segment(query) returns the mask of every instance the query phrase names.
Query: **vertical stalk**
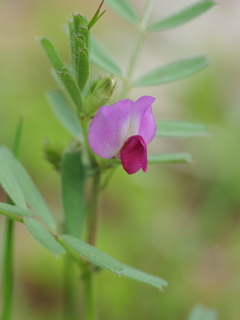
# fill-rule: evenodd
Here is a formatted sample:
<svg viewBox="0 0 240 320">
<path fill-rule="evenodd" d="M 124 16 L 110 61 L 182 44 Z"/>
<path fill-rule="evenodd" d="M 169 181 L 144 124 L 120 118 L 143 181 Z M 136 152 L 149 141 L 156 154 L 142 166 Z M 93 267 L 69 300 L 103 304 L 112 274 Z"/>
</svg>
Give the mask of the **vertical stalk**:
<svg viewBox="0 0 240 320">
<path fill-rule="evenodd" d="M 94 175 L 92 183 L 91 197 L 89 202 L 88 223 L 88 230 L 87 239 L 88 243 L 94 246 L 96 242 L 97 232 L 98 223 L 99 219 L 98 210 L 98 200 L 99 196 L 100 184 L 101 173 L 98 169 Z"/>
<path fill-rule="evenodd" d="M 132 75 L 137 62 L 140 51 L 141 50 L 144 39 L 147 33 L 146 30 L 149 18 L 154 4 L 155 0 L 148 0 L 144 9 L 144 13 L 139 26 L 139 34 L 136 41 L 128 66 L 126 74 L 126 78 L 122 88 L 121 96 L 120 97 L 121 99 L 126 98 L 128 92 L 131 88 L 131 85 Z"/>
<path fill-rule="evenodd" d="M 87 235 L 87 239 L 88 243 L 94 246 L 96 244 L 97 232 L 98 223 L 99 219 L 98 210 L 98 202 L 100 187 L 101 172 L 98 169 L 94 175 L 92 182 L 91 195 L 89 202 L 88 222 Z M 89 268 L 86 269 L 83 275 L 84 284 L 85 290 L 86 320 L 97 320 L 97 314 L 95 306 L 95 302 L 94 279 L 94 271 L 89 264 Z"/>
<path fill-rule="evenodd" d="M 89 269 L 89 270 L 85 272 L 84 276 L 85 292 L 85 296 L 86 302 L 85 300 L 86 312 L 86 320 L 96 320 L 97 318 L 96 314 L 95 301 L 94 283 L 94 278 L 93 280 L 94 275 L 90 268 Z"/>
<path fill-rule="evenodd" d="M 3 298 L 4 300 L 3 305 L 2 316 L 1 320 L 9 320 L 11 319 L 13 296 L 13 241 L 14 225 L 14 221 L 6 217 L 5 232 L 4 246 L 3 267 Z"/>
<path fill-rule="evenodd" d="M 72 319 L 70 320 L 78 319 L 77 309 L 76 296 L 75 284 L 76 282 L 74 278 L 74 272 L 75 262 L 72 261 L 68 255 L 67 254 L 64 258 L 64 303 L 63 307 L 64 309 L 63 316 L 63 320 L 67 320 Z"/>
<path fill-rule="evenodd" d="M 14 227 L 14 222 L 12 219 L 6 218 L 5 231 L 4 245 L 3 262 L 3 303 L 2 316 L 1 320 L 9 320 L 11 319 L 13 299 L 13 263 Z M 18 159 L 19 149 L 21 136 L 23 124 L 23 117 L 21 117 L 18 124 L 14 139 L 13 146 L 13 152 Z M 8 196 L 8 203 L 13 204 L 12 200 Z"/>
</svg>

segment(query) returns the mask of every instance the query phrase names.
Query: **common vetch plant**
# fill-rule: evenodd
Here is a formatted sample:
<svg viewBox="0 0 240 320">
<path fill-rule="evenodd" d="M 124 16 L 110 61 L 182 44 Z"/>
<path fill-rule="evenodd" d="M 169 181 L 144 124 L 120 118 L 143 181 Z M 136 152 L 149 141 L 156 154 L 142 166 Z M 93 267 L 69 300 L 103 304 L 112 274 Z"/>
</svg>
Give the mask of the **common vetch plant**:
<svg viewBox="0 0 240 320">
<path fill-rule="evenodd" d="M 166 163 L 190 163 L 190 155 L 186 153 L 178 153 L 150 155 L 147 151 L 147 146 L 155 136 L 183 138 L 206 135 L 206 129 L 203 124 L 186 122 L 177 120 L 155 120 L 152 111 L 153 97 L 147 95 L 147 86 L 159 85 L 182 79 L 204 69 L 209 63 L 204 56 L 190 57 L 158 67 L 137 79 L 133 79 L 133 72 L 145 38 L 150 33 L 172 28 L 187 22 L 208 10 L 214 5 L 213 1 L 201 1 L 171 16 L 149 24 L 149 19 L 155 0 L 146 0 L 146 5 L 141 18 L 127 0 L 105 0 L 107 4 L 121 16 L 137 28 L 138 34 L 127 70 L 123 70 L 102 44 L 90 33 L 105 11 L 101 11 L 103 0 L 91 21 L 79 13 L 73 13 L 67 29 L 71 51 L 71 65 L 64 63 L 51 41 L 47 38 L 39 39 L 52 66 L 52 74 L 61 88 L 47 94 L 50 105 L 57 118 L 72 136 L 72 140 L 64 150 L 55 147 L 48 143 L 44 145 L 45 157 L 61 175 L 62 198 L 64 217 L 63 227 L 57 225 L 49 208 L 18 158 L 18 154 L 22 125 L 22 120 L 16 132 L 13 151 L 4 146 L 0 146 L 0 183 L 8 195 L 8 203 L 0 203 L 0 213 L 6 216 L 3 268 L 3 301 L 2 320 L 10 320 L 14 294 L 12 290 L 14 220 L 24 224 L 33 237 L 56 255 L 65 255 L 67 269 L 63 275 L 63 281 L 67 281 L 71 263 L 77 263 L 85 289 L 86 319 L 91 320 L 98 319 L 94 299 L 94 283 L 93 278 L 100 269 L 107 269 L 119 276 L 125 276 L 158 288 L 166 287 L 167 281 L 123 264 L 96 248 L 97 233 L 99 217 L 98 210 L 98 200 L 101 192 L 107 185 L 115 169 L 122 166 L 127 174 L 133 174 L 141 169 L 146 173 L 148 165 Z M 72 309 L 74 298 L 68 285 L 63 313 L 66 319 L 79 319 Z M 216 315 L 213 311 L 197 307 L 191 313 L 189 319 L 216 319 Z M 89 79 L 90 61 L 110 74 L 101 75 L 97 78 Z M 135 87 L 143 87 L 143 96 L 134 101 L 131 100 L 130 90 Z M 117 85 L 122 89 L 119 97 L 114 91 Z"/>
</svg>

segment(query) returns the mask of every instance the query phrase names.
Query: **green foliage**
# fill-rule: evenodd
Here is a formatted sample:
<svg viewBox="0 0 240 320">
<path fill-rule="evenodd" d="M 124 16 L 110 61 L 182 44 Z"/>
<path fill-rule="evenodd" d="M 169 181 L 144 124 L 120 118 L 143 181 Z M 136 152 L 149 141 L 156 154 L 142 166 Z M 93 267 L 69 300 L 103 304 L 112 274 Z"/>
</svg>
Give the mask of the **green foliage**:
<svg viewBox="0 0 240 320">
<path fill-rule="evenodd" d="M 27 209 L 20 208 L 14 205 L 7 204 L 5 203 L 1 203 L 0 201 L 0 213 L 3 212 L 4 212 L 16 215 L 22 217 L 30 217 L 34 215 L 36 214 L 34 212 Z"/>
<path fill-rule="evenodd" d="M 139 17 L 136 11 L 132 6 L 128 0 L 105 0 L 106 3 L 117 13 L 123 18 L 130 22 L 130 23 L 137 24 L 139 23 Z"/>
<path fill-rule="evenodd" d="M 82 99 L 80 89 L 79 89 L 77 84 L 70 72 L 67 68 L 63 68 L 62 71 L 56 73 L 59 79 L 64 91 L 69 95 L 77 108 L 77 109 L 80 113 L 82 110 Z"/>
<path fill-rule="evenodd" d="M 169 154 L 150 155 L 148 155 L 148 163 L 150 164 L 154 164 L 171 163 L 192 163 L 190 154 L 186 153 L 171 153 Z"/>
<path fill-rule="evenodd" d="M 50 211 L 42 197 L 25 169 L 22 165 L 14 156 L 9 149 L 5 147 L 1 147 L 1 155 L 4 155 L 5 160 L 8 164 L 11 170 L 12 174 L 18 182 L 22 193 L 26 201 L 29 205 L 44 222 L 48 226 L 53 229 L 57 228 L 56 227 L 55 222 Z M 25 208 L 24 203 L 19 204 L 14 198 L 10 195 L 14 202 L 17 206 Z"/>
<path fill-rule="evenodd" d="M 96 265 L 109 270 L 118 274 L 118 275 L 122 275 L 153 286 L 160 288 L 167 285 L 167 282 L 159 277 L 153 276 L 144 272 L 131 267 L 125 265 L 117 261 L 109 256 L 98 249 L 77 238 L 67 235 L 60 236 L 64 241 L 66 243 L 73 249 L 82 255 L 90 261 Z"/>
<path fill-rule="evenodd" d="M 53 167 L 55 170 L 60 171 L 60 166 L 63 152 L 63 148 L 60 147 L 53 144 L 48 141 L 44 141 L 43 145 L 43 149 L 44 157 Z"/>
<path fill-rule="evenodd" d="M 120 274 L 124 276 L 141 282 L 144 283 L 151 285 L 160 289 L 163 287 L 161 286 L 166 286 L 168 283 L 164 280 L 160 278 L 144 272 L 140 270 L 136 269 L 126 265 L 123 265 L 124 267 L 123 271 L 120 271 Z"/>
<path fill-rule="evenodd" d="M 198 56 L 177 61 L 151 71 L 137 79 L 134 83 L 137 86 L 153 86 L 167 83 L 176 81 L 187 77 L 207 67 L 209 61 L 203 56 Z"/>
<path fill-rule="evenodd" d="M 171 138 L 172 137 L 183 138 L 201 136 L 205 136 L 209 133 L 208 132 L 205 125 L 200 123 L 194 123 L 182 121 L 172 120 L 156 120 L 157 128 L 156 136 L 163 137 Z"/>
<path fill-rule="evenodd" d="M 60 237 L 64 240 L 64 242 L 68 245 L 83 256 L 96 265 L 109 270 L 113 272 L 118 273 L 123 270 L 123 265 L 108 255 L 104 253 L 98 249 L 79 239 L 68 235 L 64 235 Z"/>
<path fill-rule="evenodd" d="M 19 121 L 15 134 L 13 145 L 13 153 L 16 157 L 17 158 L 18 158 L 20 146 L 20 142 L 22 134 L 23 124 L 23 117 L 20 117 Z"/>
<path fill-rule="evenodd" d="M 201 1 L 194 4 L 183 10 L 164 19 L 155 22 L 148 27 L 149 32 L 160 31 L 176 27 L 190 21 L 191 20 L 202 14 L 214 6 L 214 1 L 208 0 L 210 1 Z"/>
<path fill-rule="evenodd" d="M 50 40 L 44 37 L 39 40 L 43 47 L 54 69 L 58 70 L 56 71 L 60 71 L 63 69 L 64 65 L 59 55 L 54 46 Z"/>
<path fill-rule="evenodd" d="M 212 309 L 208 309 L 201 306 L 195 306 L 190 313 L 188 320 L 216 320 L 218 319 L 216 311 Z"/>
<path fill-rule="evenodd" d="M 55 254 L 59 254 L 66 253 L 64 249 L 54 238 L 44 226 L 37 221 L 33 219 L 29 218 L 25 218 L 24 222 L 27 228 L 32 235 L 38 242 L 51 251 Z"/>
<path fill-rule="evenodd" d="M 56 91 L 49 92 L 47 95 L 48 100 L 51 107 L 55 115 L 60 122 L 73 137 L 77 138 L 79 141 L 83 142 L 83 134 L 81 126 L 77 116 L 75 112 L 71 109 L 62 93 L 58 90 L 54 90 Z"/>
<path fill-rule="evenodd" d="M 65 223 L 65 232 L 70 235 L 78 237 L 81 237 L 85 218 L 85 206 L 84 191 L 86 174 L 84 166 L 81 159 L 81 154 L 78 150 L 74 152 L 66 152 L 63 156 L 61 166 L 62 192 L 62 200 L 64 209 Z"/>
<path fill-rule="evenodd" d="M 99 7 L 91 20 L 88 25 L 88 29 L 90 30 L 93 26 L 101 17 L 106 11 L 106 10 L 101 13 L 100 12 L 101 8 L 103 4 L 104 0 L 102 0 L 102 1 Z"/>
<path fill-rule="evenodd" d="M 73 23 L 70 27 L 70 36 L 71 42 L 74 42 L 71 47 L 73 51 L 72 54 L 73 60 L 73 64 L 75 68 L 76 79 L 80 90 L 82 92 L 85 86 L 88 79 L 89 73 L 89 37 L 88 22 L 85 16 L 78 14 L 73 13 Z"/>
<path fill-rule="evenodd" d="M 95 64 L 104 70 L 115 75 L 120 78 L 121 78 L 123 73 L 122 72 L 121 68 L 116 61 L 103 45 L 94 37 L 91 37 L 91 43 L 90 60 Z"/>
<path fill-rule="evenodd" d="M 0 183 L 5 191 L 15 204 L 21 208 L 26 209 L 26 203 L 21 189 L 19 185 L 18 181 L 13 172 L 7 157 L 5 153 L 5 147 L 0 147 Z"/>
<path fill-rule="evenodd" d="M 83 90 L 87 82 L 87 80 L 89 76 L 89 55 L 87 50 L 85 49 L 79 49 L 77 64 L 77 75 L 76 75 L 79 88 L 80 88 L 80 91 L 84 91 Z M 81 38 L 80 41 L 81 43 Z"/>
</svg>

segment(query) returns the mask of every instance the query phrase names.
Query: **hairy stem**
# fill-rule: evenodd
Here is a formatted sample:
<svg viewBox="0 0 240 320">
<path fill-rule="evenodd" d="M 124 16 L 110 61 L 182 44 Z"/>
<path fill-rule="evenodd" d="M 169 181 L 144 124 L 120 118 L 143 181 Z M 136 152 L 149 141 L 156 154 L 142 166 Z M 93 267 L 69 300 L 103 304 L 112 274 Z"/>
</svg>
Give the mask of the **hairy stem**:
<svg viewBox="0 0 240 320">
<path fill-rule="evenodd" d="M 132 80 L 132 75 L 138 59 L 142 46 L 144 40 L 147 33 L 147 25 L 155 0 L 148 0 L 144 9 L 144 13 L 139 26 L 139 33 L 131 56 L 129 62 L 128 66 L 124 83 L 122 89 L 121 95 L 121 99 L 125 99 L 127 95 L 132 86 L 131 82 Z"/>
</svg>

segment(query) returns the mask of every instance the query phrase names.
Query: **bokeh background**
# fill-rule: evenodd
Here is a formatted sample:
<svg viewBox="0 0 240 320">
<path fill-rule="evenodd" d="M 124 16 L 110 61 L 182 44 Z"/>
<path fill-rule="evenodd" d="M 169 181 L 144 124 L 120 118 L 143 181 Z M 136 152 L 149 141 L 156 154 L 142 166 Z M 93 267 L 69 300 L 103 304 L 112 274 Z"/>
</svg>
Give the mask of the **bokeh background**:
<svg viewBox="0 0 240 320">
<path fill-rule="evenodd" d="M 218 309 L 219 319 L 240 320 L 240 214 L 240 88 L 240 0 L 219 0 L 213 9 L 191 22 L 176 29 L 152 34 L 147 38 L 136 69 L 135 76 L 177 59 L 204 53 L 210 58 L 211 64 L 208 69 L 183 81 L 158 87 L 143 88 L 131 91 L 129 98 L 135 99 L 142 95 L 154 95 L 157 99 L 154 105 L 154 114 L 159 118 L 173 118 L 205 123 L 211 133 L 210 137 L 180 140 L 156 138 L 149 148 L 155 152 L 183 151 L 191 153 L 194 160 L 193 165 L 162 165 L 150 167 L 147 175 L 140 172 L 130 177 L 119 167 L 103 197 L 98 247 L 120 261 L 161 277 L 169 281 L 169 286 L 162 292 L 142 284 L 103 271 L 97 276 L 99 319 L 110 320 L 146 320 L 185 320 L 192 306 L 198 303 Z M 62 216 L 59 176 L 43 158 L 42 141 L 46 139 L 57 144 L 69 141 L 70 136 L 54 117 L 43 94 L 47 91 L 57 86 L 49 73 L 50 66 L 35 36 L 47 36 L 53 40 L 65 61 L 69 61 L 69 47 L 63 28 L 72 11 L 82 12 L 91 18 L 100 1 L 95 0 L 50 0 L 46 1 L 30 0 L 2 0 L 0 4 L 0 143 L 11 146 L 15 129 L 21 114 L 25 117 L 21 153 L 21 158 L 60 223 Z M 63 292 L 62 278 L 63 260 L 54 256 L 38 244 L 22 225 L 16 225 L 15 256 L 14 320 L 60 320 Z M 122 64 L 126 68 L 136 35 L 136 30 L 105 5 L 107 11 L 92 31 Z M 195 2 L 191 0 L 157 0 L 150 21 L 163 17 Z M 140 14 L 145 4 L 145 0 L 133 0 L 132 3 Z M 0 217 L 0 245 L 3 239 L 4 217 Z M 91 77 L 103 73 L 99 68 L 91 67 Z M 1 190 L 0 200 L 5 202 L 5 195 Z M 2 263 L 2 244 L 0 246 L 0 263 Z M 82 310 L 82 302 L 79 298 L 79 309 Z"/>
</svg>

